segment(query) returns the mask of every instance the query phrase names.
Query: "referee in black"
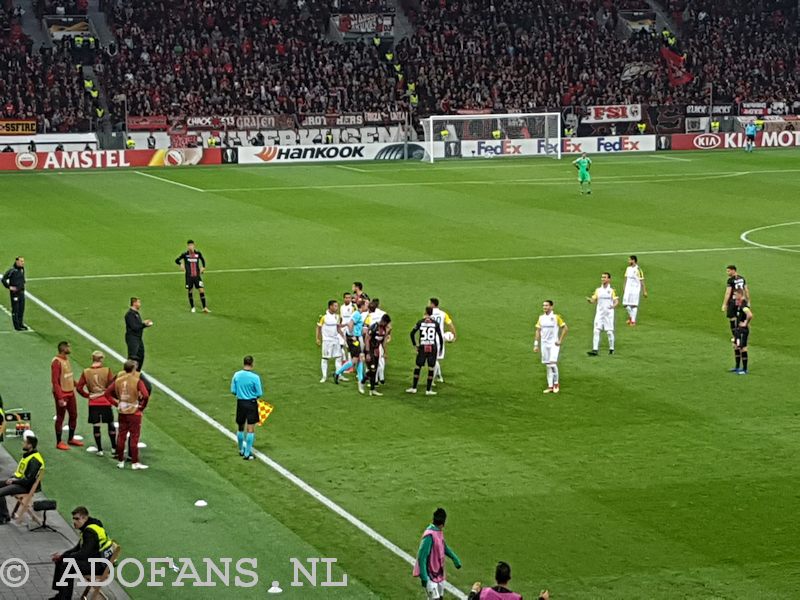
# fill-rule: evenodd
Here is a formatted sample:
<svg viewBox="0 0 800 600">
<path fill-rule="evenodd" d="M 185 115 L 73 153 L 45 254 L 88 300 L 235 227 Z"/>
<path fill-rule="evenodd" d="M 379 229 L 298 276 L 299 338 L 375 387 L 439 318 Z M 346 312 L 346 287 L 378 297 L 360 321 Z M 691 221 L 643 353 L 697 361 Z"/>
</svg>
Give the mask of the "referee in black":
<svg viewBox="0 0 800 600">
<path fill-rule="evenodd" d="M 142 320 L 139 311 L 141 304 L 139 297 L 132 297 L 130 300 L 130 307 L 124 318 L 126 327 L 125 340 L 127 347 L 128 355 L 128 359 L 136 361 L 138 371 L 142 370 L 145 358 L 145 350 L 142 337 L 144 329 L 153 325 L 153 320 Z"/>
<path fill-rule="evenodd" d="M 25 306 L 25 258 L 19 255 L 10 269 L 3 274 L 2 281 L 3 286 L 9 289 L 10 295 L 12 314 L 12 321 L 15 331 L 21 331 L 29 330 L 23 321 Z"/>
</svg>

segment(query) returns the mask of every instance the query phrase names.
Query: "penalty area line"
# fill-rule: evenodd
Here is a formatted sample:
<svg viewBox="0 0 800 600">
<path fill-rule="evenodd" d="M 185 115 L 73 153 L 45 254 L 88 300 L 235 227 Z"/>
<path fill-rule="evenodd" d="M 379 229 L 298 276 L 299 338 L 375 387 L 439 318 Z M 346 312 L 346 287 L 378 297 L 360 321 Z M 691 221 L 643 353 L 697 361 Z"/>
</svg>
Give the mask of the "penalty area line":
<svg viewBox="0 0 800 600">
<path fill-rule="evenodd" d="M 203 193 L 205 190 L 186 184 L 175 181 L 140 171 L 133 171 L 138 175 L 170 184 L 197 192 Z"/>
<path fill-rule="evenodd" d="M 348 522 L 370 538 L 412 566 L 415 560 L 412 556 L 296 475 L 257 449 L 253 449 L 253 453 L 257 459 Z M 147 377 L 153 385 L 186 409 L 234 443 L 238 440 L 235 434 L 168 386 L 147 372 Z M 124 362 L 125 358 L 109 346 L 56 310 L 33 294 L 27 293 L 28 298 L 35 304 L 82 337 L 120 362 Z M 447 590 L 460 600 L 466 600 L 466 595 L 450 584 L 446 584 Z"/>
<path fill-rule="evenodd" d="M 337 168 L 353 172 L 364 173 L 368 173 L 369 171 L 360 168 L 352 167 L 344 165 L 336 165 Z"/>
</svg>

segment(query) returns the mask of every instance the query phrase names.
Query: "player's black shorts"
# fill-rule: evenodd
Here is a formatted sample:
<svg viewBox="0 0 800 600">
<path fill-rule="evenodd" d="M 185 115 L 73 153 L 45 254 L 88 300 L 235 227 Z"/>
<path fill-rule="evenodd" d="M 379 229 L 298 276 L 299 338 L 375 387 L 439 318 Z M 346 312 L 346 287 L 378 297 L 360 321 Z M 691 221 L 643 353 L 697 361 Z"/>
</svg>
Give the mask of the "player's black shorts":
<svg viewBox="0 0 800 600">
<path fill-rule="evenodd" d="M 430 368 L 435 367 L 437 359 L 437 353 L 436 346 L 420 346 L 418 349 L 418 353 L 416 359 L 416 364 L 418 367 L 422 367 L 426 365 Z M 426 352 L 426 348 L 431 349 Z"/>
<path fill-rule="evenodd" d="M 114 421 L 113 411 L 111 406 L 88 406 L 88 423 L 92 424 L 107 423 L 113 423 Z"/>
<path fill-rule="evenodd" d="M 191 290 L 192 288 L 196 288 L 199 290 L 205 288 L 201 277 L 197 276 L 198 277 L 186 277 L 185 286 L 187 290 Z"/>
<path fill-rule="evenodd" d="M 748 343 L 749 332 L 749 328 L 736 328 L 734 335 L 734 342 L 737 348 L 743 348 L 747 347 Z"/>
<path fill-rule="evenodd" d="M 756 138 L 756 136 L 752 134 L 748 134 L 750 135 L 746 135 L 746 140 L 749 141 L 754 142 Z"/>
<path fill-rule="evenodd" d="M 726 314 L 728 319 L 732 319 L 736 318 L 737 312 L 737 308 L 735 302 L 729 302 L 727 306 L 727 310 Z"/>
<path fill-rule="evenodd" d="M 253 401 L 247 400 L 238 400 L 237 402 L 236 421 L 237 425 L 243 425 L 246 423 L 252 425 L 259 421 L 258 408 L 258 402 L 254 400 Z"/>
<path fill-rule="evenodd" d="M 351 356 L 356 357 L 364 353 L 363 345 L 358 337 L 346 335 L 347 346 Z"/>
</svg>

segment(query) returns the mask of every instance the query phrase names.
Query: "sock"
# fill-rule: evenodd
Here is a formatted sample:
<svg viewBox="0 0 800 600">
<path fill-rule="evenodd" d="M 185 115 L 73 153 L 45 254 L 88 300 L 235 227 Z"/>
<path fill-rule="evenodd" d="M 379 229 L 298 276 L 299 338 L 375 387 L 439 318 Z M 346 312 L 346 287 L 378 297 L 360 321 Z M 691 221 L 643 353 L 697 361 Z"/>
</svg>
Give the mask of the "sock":
<svg viewBox="0 0 800 600">
<path fill-rule="evenodd" d="M 748 370 L 748 351 L 744 349 L 741 353 L 742 369 L 746 371 Z"/>
<path fill-rule="evenodd" d="M 730 329 L 732 334 L 735 334 L 736 324 L 735 320 L 729 320 Z"/>
<path fill-rule="evenodd" d="M 635 306 L 631 308 L 632 320 L 634 322 L 636 322 L 638 311 L 638 306 Z"/>
<path fill-rule="evenodd" d="M 551 365 L 546 365 L 546 369 L 547 381 L 548 388 L 552 388 L 553 386 L 553 374 Z"/>
<path fill-rule="evenodd" d="M 73 440 L 75 437 L 75 428 L 70 427 L 68 430 L 69 435 L 68 440 Z"/>
<path fill-rule="evenodd" d="M 735 350 L 735 368 L 738 369 L 740 368 L 741 354 L 740 350 L 737 347 Z"/>
<path fill-rule="evenodd" d="M 412 388 L 415 389 L 417 388 L 421 369 L 420 367 L 416 367 L 414 370 Z"/>
<path fill-rule="evenodd" d="M 245 456 L 250 456 L 252 453 L 253 446 L 255 434 L 253 433 L 247 433 L 246 435 L 245 448 L 244 452 Z"/>
<path fill-rule="evenodd" d="M 438 359 L 434 367 L 434 377 L 438 377 L 443 379 L 440 362 L 439 363 Z"/>
<path fill-rule="evenodd" d="M 325 379 L 327 378 L 328 370 L 328 360 L 324 358 L 322 359 L 321 360 L 321 366 L 322 378 Z"/>
<path fill-rule="evenodd" d="M 631 306 L 625 306 L 625 308 L 630 318 L 633 319 L 633 307 Z"/>
<path fill-rule="evenodd" d="M 377 376 L 380 381 L 385 381 L 385 359 L 382 355 L 379 359 L 378 365 Z"/>
<path fill-rule="evenodd" d="M 335 359 L 335 367 L 337 373 L 341 367 L 342 363 L 342 361 L 341 357 Z M 326 371 L 327 371 L 327 367 L 326 366 Z M 326 377 L 327 375 L 327 373 L 326 372 Z"/>
<path fill-rule="evenodd" d="M 111 444 L 112 452 L 116 447 L 116 431 L 114 427 L 113 423 L 109 423 L 108 426 L 108 433 Z"/>
<path fill-rule="evenodd" d="M 237 434 L 237 440 L 239 451 L 240 453 L 244 453 L 245 448 L 245 444 L 244 440 L 245 440 L 243 431 L 238 431 Z"/>
<path fill-rule="evenodd" d="M 426 389 L 427 391 L 431 391 L 433 382 L 433 370 L 429 368 L 427 372 L 427 376 Z"/>
<path fill-rule="evenodd" d="M 352 367 L 352 360 L 349 360 L 348 362 L 341 366 L 336 370 L 336 375 L 340 375 L 344 372 Z"/>
<path fill-rule="evenodd" d="M 371 365 L 369 371 L 369 376 L 370 390 L 374 390 L 376 386 L 377 376 L 377 365 Z"/>
<path fill-rule="evenodd" d="M 102 451 L 102 437 L 101 432 L 99 426 L 93 426 L 93 435 L 97 449 L 98 451 Z"/>
<path fill-rule="evenodd" d="M 357 371 L 358 381 L 362 383 L 364 382 L 364 367 L 363 362 L 359 361 L 359 362 L 357 366 Z"/>
<path fill-rule="evenodd" d="M 607 331 L 607 334 L 609 346 L 609 350 L 614 350 L 615 346 L 615 336 L 614 331 Z"/>
<path fill-rule="evenodd" d="M 599 328 L 594 330 L 593 339 L 593 349 L 594 351 L 598 351 L 599 347 L 600 337 L 600 332 Z"/>
<path fill-rule="evenodd" d="M 206 308 L 206 298 L 204 292 L 200 292 L 200 296 L 201 302 L 203 308 Z"/>
<path fill-rule="evenodd" d="M 558 386 L 559 382 L 559 372 L 558 365 L 556 364 L 552 364 L 554 365 L 551 365 L 553 376 L 553 384 Z"/>
<path fill-rule="evenodd" d="M 188 296 L 189 304 L 191 308 L 194 308 L 195 304 L 194 303 L 194 299 L 192 291 L 188 292 Z"/>
</svg>

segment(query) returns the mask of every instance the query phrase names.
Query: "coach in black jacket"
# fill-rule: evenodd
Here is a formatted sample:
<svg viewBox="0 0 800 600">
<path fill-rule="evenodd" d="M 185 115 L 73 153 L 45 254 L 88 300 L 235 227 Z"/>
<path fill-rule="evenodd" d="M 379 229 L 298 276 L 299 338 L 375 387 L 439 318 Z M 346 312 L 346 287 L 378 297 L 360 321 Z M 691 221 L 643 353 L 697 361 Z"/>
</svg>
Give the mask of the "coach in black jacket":
<svg viewBox="0 0 800 600">
<path fill-rule="evenodd" d="M 142 334 L 144 329 L 153 325 L 152 319 L 143 321 L 139 313 L 141 302 L 137 296 L 130 299 L 130 307 L 125 316 L 125 323 L 126 327 L 125 340 L 128 352 L 128 359 L 136 361 L 138 371 L 142 370 L 145 358 L 145 350 L 142 338 Z"/>
<path fill-rule="evenodd" d="M 14 265 L 2 275 L 2 282 L 3 286 L 9 289 L 11 302 L 13 327 L 17 331 L 24 331 L 28 329 L 23 322 L 25 306 L 25 261 L 24 257 L 20 256 L 15 259 Z"/>
</svg>

